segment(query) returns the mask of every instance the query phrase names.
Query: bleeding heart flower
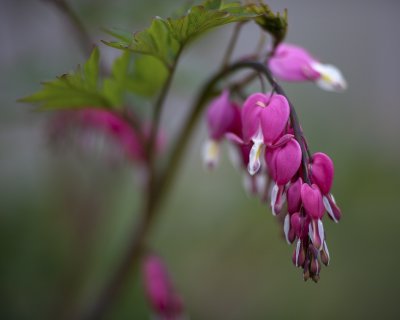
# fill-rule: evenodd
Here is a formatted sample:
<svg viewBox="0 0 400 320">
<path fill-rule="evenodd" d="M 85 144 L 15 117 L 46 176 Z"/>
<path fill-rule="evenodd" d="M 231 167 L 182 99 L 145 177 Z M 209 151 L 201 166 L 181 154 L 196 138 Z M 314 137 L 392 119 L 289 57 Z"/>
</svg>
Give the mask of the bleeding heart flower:
<svg viewBox="0 0 400 320">
<path fill-rule="evenodd" d="M 332 91 L 344 91 L 347 87 L 347 83 L 339 69 L 332 65 L 322 64 L 305 49 L 296 45 L 285 43 L 281 43 L 276 49 L 273 56 L 268 60 L 268 65 L 272 73 L 278 78 L 284 81 L 291 81 L 295 82 L 302 81 L 313 81 L 320 87 L 325 90 Z"/>
<path fill-rule="evenodd" d="M 314 184 L 310 186 L 309 184 L 304 183 L 301 188 L 301 197 L 304 208 L 307 214 L 313 219 L 322 219 L 325 209 L 323 204 L 321 191 L 319 190 L 318 186 Z"/>
</svg>

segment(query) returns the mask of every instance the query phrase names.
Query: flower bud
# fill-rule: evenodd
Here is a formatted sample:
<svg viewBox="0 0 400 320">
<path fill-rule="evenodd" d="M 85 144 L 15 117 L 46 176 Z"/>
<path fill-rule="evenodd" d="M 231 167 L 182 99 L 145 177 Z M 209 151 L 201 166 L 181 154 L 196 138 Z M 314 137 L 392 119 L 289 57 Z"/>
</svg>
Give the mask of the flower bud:
<svg viewBox="0 0 400 320">
<path fill-rule="evenodd" d="M 161 259 L 155 255 L 148 255 L 144 260 L 142 269 L 143 271 L 143 277 L 146 294 L 153 311 L 163 319 L 177 319 L 182 313 L 182 302 L 179 296 L 175 293 L 170 279 L 165 266 Z"/>
<path fill-rule="evenodd" d="M 302 179 L 298 178 L 296 181 L 291 183 L 288 189 L 287 194 L 287 206 L 288 212 L 292 214 L 299 211 L 301 206 L 301 193 Z"/>
<path fill-rule="evenodd" d="M 309 225 L 309 236 L 315 248 L 319 250 L 322 250 L 325 236 L 324 231 L 323 224 L 321 220 L 320 219 L 316 220 L 313 219 Z"/>
<path fill-rule="evenodd" d="M 208 107 L 206 115 L 209 134 L 211 139 L 217 141 L 221 140 L 226 133 L 239 122 L 240 124 L 240 111 L 238 107 L 233 103 L 229 99 L 229 90 L 224 90 L 218 97 L 211 101 Z"/>
<path fill-rule="evenodd" d="M 327 241 L 324 241 L 322 251 L 321 249 L 320 255 L 322 263 L 326 266 L 328 266 L 330 261 L 330 256 L 326 242 Z"/>
</svg>

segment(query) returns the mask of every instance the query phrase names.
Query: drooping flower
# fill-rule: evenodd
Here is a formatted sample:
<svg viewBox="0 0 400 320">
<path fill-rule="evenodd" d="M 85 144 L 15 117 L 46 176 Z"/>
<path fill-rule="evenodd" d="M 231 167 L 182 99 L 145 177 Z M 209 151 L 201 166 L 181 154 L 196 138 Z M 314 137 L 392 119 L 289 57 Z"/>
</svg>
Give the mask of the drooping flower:
<svg viewBox="0 0 400 320">
<path fill-rule="evenodd" d="M 211 168 L 215 167 L 219 160 L 219 145 L 221 140 L 227 132 L 240 132 L 241 130 L 240 108 L 229 99 L 229 90 L 224 90 L 218 97 L 211 101 L 206 114 L 209 138 L 205 143 L 203 149 L 203 160 L 206 167 Z"/>
<path fill-rule="evenodd" d="M 278 214 L 281 210 L 285 200 L 286 185 L 295 175 L 299 169 L 301 162 L 302 154 L 300 146 L 298 142 L 294 138 L 290 138 L 283 146 L 274 148 L 268 148 L 265 154 L 265 157 L 269 174 L 275 182 L 275 184 L 272 190 L 271 201 L 271 206 L 273 215 Z"/>
<path fill-rule="evenodd" d="M 57 113 L 50 123 L 50 135 L 55 140 L 62 139 L 68 136 L 67 132 L 71 132 L 75 137 L 73 142 L 80 144 L 82 148 L 87 149 L 102 136 L 106 137 L 110 140 L 109 143 L 115 146 L 131 160 L 137 162 L 142 162 L 146 160 L 145 151 L 140 136 L 146 137 L 146 133 L 144 129 L 140 132 L 136 131 L 125 119 L 115 112 L 108 110 L 96 108 L 85 108 L 77 110 L 70 110 Z M 157 143 L 155 147 L 159 148 L 161 144 Z"/>
<path fill-rule="evenodd" d="M 322 219 L 324 212 L 324 207 L 322 199 L 322 195 L 317 185 L 314 184 L 310 186 L 311 185 L 304 183 L 301 188 L 301 197 L 304 208 L 306 212 L 311 218 L 316 219 Z"/>
<path fill-rule="evenodd" d="M 257 173 L 261 166 L 260 156 L 261 157 L 264 146 L 271 146 L 283 133 L 288 121 L 290 112 L 288 101 L 284 96 L 276 94 L 270 94 L 255 93 L 248 97 L 244 103 L 242 111 L 242 116 L 243 138 L 244 143 L 254 142 L 250 152 L 249 159 L 248 170 L 251 175 Z"/>
<path fill-rule="evenodd" d="M 330 192 L 333 182 L 334 172 L 334 168 L 333 161 L 324 153 L 319 152 L 314 154 L 310 160 L 310 165 L 309 165 L 311 176 L 312 181 L 317 185 L 321 191 L 323 195 L 323 202 L 326 209 L 331 219 L 338 223 L 341 217 L 341 213 L 340 209 L 336 204 L 334 199 Z"/>
<path fill-rule="evenodd" d="M 268 65 L 272 73 L 281 80 L 293 82 L 306 81 L 313 81 L 320 87 L 325 90 L 332 91 L 344 91 L 347 87 L 347 83 L 339 69 L 332 65 L 321 63 L 315 58 L 304 48 L 291 44 L 285 43 L 281 43 L 276 49 L 273 55 L 268 61 Z"/>
<path fill-rule="evenodd" d="M 166 268 L 161 258 L 153 254 L 150 254 L 144 258 L 142 267 L 143 281 L 147 298 L 153 310 L 160 319 L 167 320 L 174 320 L 181 319 L 183 311 L 182 299 L 177 294 L 174 289 Z"/>
</svg>

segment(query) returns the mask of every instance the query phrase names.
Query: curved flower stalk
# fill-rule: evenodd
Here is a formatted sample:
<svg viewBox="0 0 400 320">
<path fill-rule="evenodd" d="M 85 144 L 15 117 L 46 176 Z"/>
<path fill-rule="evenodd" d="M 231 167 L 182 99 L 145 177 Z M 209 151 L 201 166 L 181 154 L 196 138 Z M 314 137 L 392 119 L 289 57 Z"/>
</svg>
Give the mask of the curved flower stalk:
<svg viewBox="0 0 400 320">
<path fill-rule="evenodd" d="M 249 96 L 243 103 L 241 115 L 242 133 L 225 132 L 225 138 L 239 148 L 242 161 L 241 169 L 252 176 L 262 172 L 266 172 L 269 180 L 275 183 L 271 189 L 265 188 L 269 195 L 272 213 L 277 216 L 283 223 L 283 229 L 286 239 L 289 244 L 296 242 L 296 246 L 293 254 L 293 262 L 295 266 L 303 268 L 303 273 L 305 281 L 310 278 L 317 282 L 319 278 L 321 262 L 328 266 L 330 259 L 322 220 L 326 210 L 331 219 L 338 223 L 342 213 L 330 193 L 333 182 L 334 169 L 332 160 L 323 153 L 310 154 L 296 113 L 281 87 L 276 83 L 268 69 L 259 65 L 248 64 L 264 74 L 271 83 L 275 93 L 255 93 Z M 222 129 L 227 123 L 219 123 Z M 216 110 L 216 104 L 209 107 Z"/>
</svg>

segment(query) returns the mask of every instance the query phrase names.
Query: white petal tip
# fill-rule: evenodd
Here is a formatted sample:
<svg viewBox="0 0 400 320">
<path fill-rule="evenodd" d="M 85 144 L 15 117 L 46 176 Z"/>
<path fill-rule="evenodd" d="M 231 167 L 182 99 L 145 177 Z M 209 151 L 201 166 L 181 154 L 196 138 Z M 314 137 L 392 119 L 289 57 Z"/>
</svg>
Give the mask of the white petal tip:
<svg viewBox="0 0 400 320">
<path fill-rule="evenodd" d="M 204 167 L 208 170 L 211 170 L 218 166 L 219 160 L 219 145 L 217 141 L 213 140 L 209 140 L 204 143 L 202 154 Z"/>
</svg>

